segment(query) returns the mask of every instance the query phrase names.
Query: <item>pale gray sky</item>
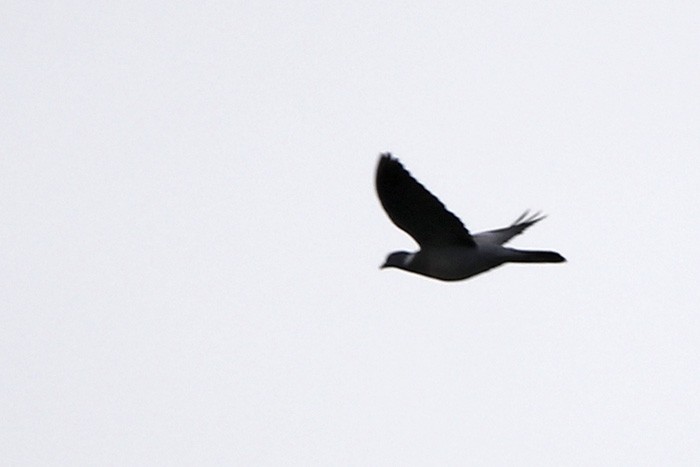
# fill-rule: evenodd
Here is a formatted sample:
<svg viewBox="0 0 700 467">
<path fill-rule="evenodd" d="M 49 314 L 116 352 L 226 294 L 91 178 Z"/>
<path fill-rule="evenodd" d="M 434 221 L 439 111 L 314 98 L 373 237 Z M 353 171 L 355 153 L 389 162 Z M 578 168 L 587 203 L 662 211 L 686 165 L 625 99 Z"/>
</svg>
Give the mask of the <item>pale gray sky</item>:
<svg viewBox="0 0 700 467">
<path fill-rule="evenodd" d="M 0 8 L 2 83 L 0 90 L 0 240 L 2 324 L 0 328 L 0 458 L 2 465 L 444 465 L 619 465 L 700 465 L 700 288 L 700 202 L 700 5 L 696 2 L 178 2 L 8 2 Z M 526 208 L 543 209 L 550 217 L 513 241 L 514 247 L 556 249 L 570 261 L 562 265 L 510 265 L 460 283 L 444 283 L 378 266 L 389 251 L 415 248 L 412 240 L 389 222 L 374 195 L 373 172 L 381 151 L 391 151 L 473 231 L 505 226 Z"/>
</svg>

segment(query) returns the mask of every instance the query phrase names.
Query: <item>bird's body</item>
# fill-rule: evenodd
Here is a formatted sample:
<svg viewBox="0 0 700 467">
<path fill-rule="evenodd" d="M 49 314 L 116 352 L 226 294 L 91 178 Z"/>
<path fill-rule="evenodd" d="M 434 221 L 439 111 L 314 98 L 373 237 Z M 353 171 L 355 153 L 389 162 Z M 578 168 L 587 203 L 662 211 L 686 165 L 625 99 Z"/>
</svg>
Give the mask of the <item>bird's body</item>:
<svg viewBox="0 0 700 467">
<path fill-rule="evenodd" d="M 483 247 L 463 247 L 459 246 L 453 247 L 441 247 L 422 249 L 411 256 L 402 269 L 447 281 L 462 280 L 493 268 L 505 262 L 507 258 L 504 253 L 506 249 L 491 245 L 487 245 Z"/>
<path fill-rule="evenodd" d="M 447 210 L 441 202 L 410 175 L 397 160 L 387 153 L 381 155 L 377 170 L 376 181 L 377 192 L 383 207 L 393 222 L 417 241 L 421 248 L 416 253 L 398 252 L 391 253 L 382 267 L 394 267 L 437 279 L 448 281 L 463 280 L 509 262 L 523 263 L 564 262 L 564 258 L 557 253 L 548 251 L 525 251 L 504 247 L 503 244 L 543 218 L 537 214 L 527 218 L 527 211 L 508 227 L 471 235 L 456 216 Z"/>
</svg>

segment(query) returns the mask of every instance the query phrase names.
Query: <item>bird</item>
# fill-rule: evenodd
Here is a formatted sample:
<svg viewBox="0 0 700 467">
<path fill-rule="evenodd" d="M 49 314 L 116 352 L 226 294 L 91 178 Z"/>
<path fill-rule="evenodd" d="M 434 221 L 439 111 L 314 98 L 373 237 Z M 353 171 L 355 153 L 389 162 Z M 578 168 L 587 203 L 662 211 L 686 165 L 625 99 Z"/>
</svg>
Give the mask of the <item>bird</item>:
<svg viewBox="0 0 700 467">
<path fill-rule="evenodd" d="M 550 251 L 517 250 L 503 245 L 510 240 L 546 217 L 538 212 L 532 215 L 527 210 L 509 226 L 499 229 L 471 234 L 458 217 L 447 209 L 443 203 L 412 176 L 399 160 L 387 152 L 380 154 L 375 181 L 377 195 L 384 210 L 392 222 L 416 241 L 420 248 L 416 252 L 398 251 L 390 253 L 380 268 L 396 268 L 443 281 L 457 281 L 466 279 L 507 263 L 559 263 L 567 261 L 560 253 Z"/>
</svg>

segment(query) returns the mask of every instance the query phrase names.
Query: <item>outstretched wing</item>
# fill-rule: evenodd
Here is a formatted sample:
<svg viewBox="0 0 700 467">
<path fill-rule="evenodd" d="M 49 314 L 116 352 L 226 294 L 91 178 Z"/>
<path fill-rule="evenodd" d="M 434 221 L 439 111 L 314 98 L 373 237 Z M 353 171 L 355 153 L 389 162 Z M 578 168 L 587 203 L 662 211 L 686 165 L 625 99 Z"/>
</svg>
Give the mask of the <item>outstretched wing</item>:
<svg viewBox="0 0 700 467">
<path fill-rule="evenodd" d="M 521 234 L 524 230 L 538 222 L 546 217 L 542 215 L 538 212 L 528 217 L 530 211 L 525 211 L 522 215 L 517 218 L 509 227 L 475 234 L 474 237 L 478 242 L 483 243 L 497 244 L 502 245 L 517 235 Z"/>
<path fill-rule="evenodd" d="M 421 184 L 411 176 L 398 160 L 392 157 L 390 153 L 385 153 L 380 156 L 376 174 L 376 187 L 379 198 L 384 209 L 395 225 L 406 232 L 417 241 L 422 248 L 434 246 L 460 245 L 465 246 L 475 246 L 474 240 L 457 216 L 446 209 L 444 205 Z"/>
</svg>

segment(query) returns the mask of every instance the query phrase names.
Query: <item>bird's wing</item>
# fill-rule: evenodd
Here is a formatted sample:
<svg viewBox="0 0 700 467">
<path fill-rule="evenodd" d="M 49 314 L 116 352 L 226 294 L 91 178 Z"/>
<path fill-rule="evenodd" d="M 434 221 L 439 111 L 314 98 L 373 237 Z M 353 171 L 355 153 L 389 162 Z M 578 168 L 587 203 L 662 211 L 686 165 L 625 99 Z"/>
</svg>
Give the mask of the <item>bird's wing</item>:
<svg viewBox="0 0 700 467">
<path fill-rule="evenodd" d="M 524 230 L 545 218 L 546 216 L 540 215 L 539 212 L 529 216 L 529 211 L 525 211 L 522 215 L 517 218 L 509 227 L 475 234 L 474 237 L 477 242 L 484 243 L 497 244 L 502 245 L 517 235 L 521 234 Z"/>
<path fill-rule="evenodd" d="M 469 246 L 475 246 L 474 240 L 457 216 L 446 209 L 444 205 L 421 184 L 411 176 L 398 160 L 392 157 L 388 152 L 380 156 L 376 174 L 376 187 L 379 198 L 384 209 L 395 225 L 406 232 L 418 242 L 421 247 L 456 245 Z"/>
</svg>

